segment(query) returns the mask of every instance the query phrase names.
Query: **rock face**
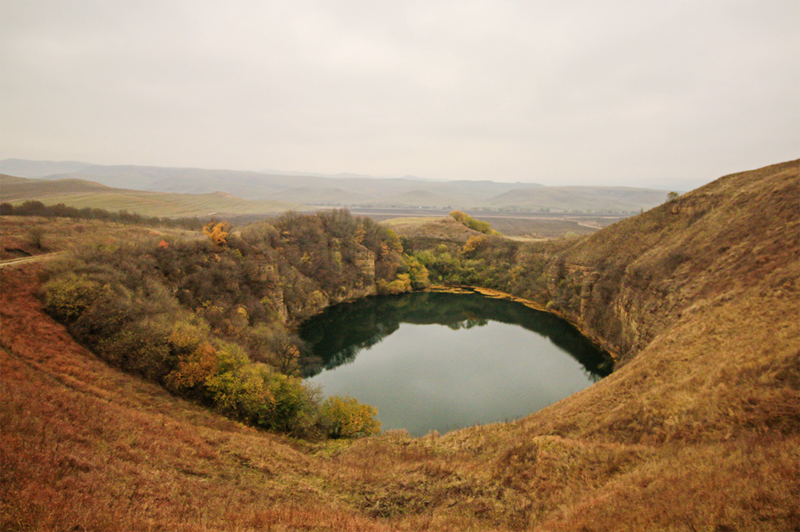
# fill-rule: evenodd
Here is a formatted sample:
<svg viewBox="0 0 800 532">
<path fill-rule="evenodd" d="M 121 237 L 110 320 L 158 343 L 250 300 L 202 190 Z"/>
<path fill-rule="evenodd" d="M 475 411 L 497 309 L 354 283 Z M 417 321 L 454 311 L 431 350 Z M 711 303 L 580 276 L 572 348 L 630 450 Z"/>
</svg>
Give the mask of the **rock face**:
<svg viewBox="0 0 800 532">
<path fill-rule="evenodd" d="M 800 179 L 797 160 L 752 171 L 729 175 L 646 213 L 627 219 L 576 242 L 551 242 L 538 250 L 549 262 L 545 284 L 529 286 L 530 295 L 553 301 L 551 306 L 579 324 L 592 336 L 603 341 L 620 355 L 623 362 L 631 359 L 659 334 L 688 313 L 698 312 L 710 300 L 722 300 L 734 293 L 764 280 L 767 275 L 791 268 L 792 261 L 796 260 L 800 213 Z M 789 280 L 773 288 L 780 291 L 790 290 Z"/>
<path fill-rule="evenodd" d="M 376 258 L 374 253 L 362 246 L 354 262 L 354 263 L 361 273 L 374 281 L 376 270 L 375 260 Z"/>
<path fill-rule="evenodd" d="M 351 284 L 344 284 L 337 286 L 335 290 L 329 291 L 322 289 L 313 290 L 302 299 L 295 299 L 292 308 L 287 307 L 286 300 L 277 267 L 272 264 L 264 264 L 265 280 L 270 280 L 272 287 L 269 298 L 272 306 L 276 311 L 281 321 L 286 325 L 292 325 L 335 304 L 358 299 L 376 294 L 376 258 L 375 253 L 360 245 L 357 255 L 351 264 L 343 264 L 341 268 L 352 268 L 356 269 L 355 281 Z"/>
</svg>

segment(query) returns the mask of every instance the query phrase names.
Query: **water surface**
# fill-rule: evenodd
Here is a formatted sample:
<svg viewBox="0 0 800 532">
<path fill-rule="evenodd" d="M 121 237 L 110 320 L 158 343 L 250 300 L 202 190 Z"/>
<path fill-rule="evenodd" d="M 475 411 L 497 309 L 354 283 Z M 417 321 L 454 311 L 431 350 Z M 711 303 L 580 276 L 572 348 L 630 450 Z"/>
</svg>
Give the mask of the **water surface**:
<svg viewBox="0 0 800 532">
<path fill-rule="evenodd" d="M 416 436 L 434 430 L 441 432 L 472 425 L 514 419 L 530 414 L 590 385 L 610 372 L 609 358 L 567 322 L 551 314 L 533 310 L 519 303 L 485 297 L 478 294 L 413 293 L 397 296 L 373 297 L 332 307 L 304 323 L 300 333 L 320 362 L 305 368 L 308 381 L 322 386 L 325 395 L 349 395 L 377 407 L 383 429 L 404 428 Z"/>
</svg>

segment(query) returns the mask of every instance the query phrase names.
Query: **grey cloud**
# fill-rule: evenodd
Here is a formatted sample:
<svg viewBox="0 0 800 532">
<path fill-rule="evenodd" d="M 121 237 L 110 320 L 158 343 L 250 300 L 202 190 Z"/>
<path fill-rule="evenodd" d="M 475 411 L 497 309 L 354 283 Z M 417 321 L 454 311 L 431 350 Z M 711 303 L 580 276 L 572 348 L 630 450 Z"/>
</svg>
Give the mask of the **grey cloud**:
<svg viewBox="0 0 800 532">
<path fill-rule="evenodd" d="M 796 157 L 800 139 L 800 31 L 800 5 L 794 1 L 556 2 L 502 1 L 317 2 L 105 1 L 54 2 L 2 0 L 1 9 L 0 147 L 3 157 L 246 169 L 277 168 L 334 173 L 344 171 L 381 175 L 415 174 L 431 177 L 574 183 L 634 184 L 656 177 L 703 179 Z"/>
</svg>

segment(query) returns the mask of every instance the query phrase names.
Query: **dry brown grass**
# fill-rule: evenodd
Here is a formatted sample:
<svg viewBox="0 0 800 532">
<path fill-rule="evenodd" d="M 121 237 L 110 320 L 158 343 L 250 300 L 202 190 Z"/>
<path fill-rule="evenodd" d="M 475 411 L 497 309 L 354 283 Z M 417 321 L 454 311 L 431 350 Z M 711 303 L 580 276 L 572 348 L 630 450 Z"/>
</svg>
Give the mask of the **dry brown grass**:
<svg viewBox="0 0 800 532">
<path fill-rule="evenodd" d="M 399 431 L 355 442 L 305 443 L 255 431 L 173 397 L 158 387 L 110 368 L 73 341 L 63 328 L 45 315 L 35 295 L 39 281 L 36 266 L 0 271 L 2 406 L 0 414 L 0 530 L 306 530 L 373 531 L 403 530 L 678 531 L 787 531 L 800 529 L 800 322 L 797 305 L 800 288 L 800 249 L 795 218 L 785 213 L 779 227 L 762 222 L 750 211 L 769 208 L 797 181 L 796 163 L 769 193 L 758 188 L 758 174 L 741 176 L 738 190 L 728 195 L 744 199 L 734 220 L 711 208 L 707 216 L 742 245 L 710 257 L 700 256 L 647 286 L 672 286 L 673 293 L 648 290 L 635 305 L 624 307 L 649 340 L 631 354 L 620 369 L 599 383 L 525 419 L 414 439 Z M 681 240 L 678 233 L 644 234 L 637 240 L 653 254 L 644 259 L 653 263 Z M 719 246 L 690 233 L 682 247 L 696 253 Z M 614 238 L 600 234 L 596 247 L 627 252 Z M 589 252 L 578 243 L 564 250 L 574 258 Z M 682 297 L 664 305 L 672 293 Z M 644 314 L 659 309 L 661 318 Z M 715 194 L 700 199 L 713 204 Z M 773 198 L 757 204 L 753 197 Z"/>
<path fill-rule="evenodd" d="M 49 218 L 34 216 L 0 216 L 0 261 L 26 256 L 57 252 L 71 251 L 80 246 L 109 244 L 119 242 L 157 239 L 166 235 L 177 236 L 184 238 L 204 238 L 201 233 L 183 229 L 163 228 L 154 228 L 92 220 L 76 220 L 64 218 Z"/>
<path fill-rule="evenodd" d="M 532 217 L 528 218 L 507 216 L 485 215 L 481 213 L 476 215 L 479 219 L 489 222 L 493 228 L 508 237 L 524 237 L 528 239 L 551 239 L 564 237 L 568 234 L 581 235 L 590 234 L 596 231 L 599 227 L 595 227 L 596 222 L 591 225 L 578 223 L 580 221 L 561 218 L 546 217 L 538 218 Z"/>
<path fill-rule="evenodd" d="M 491 425 L 417 439 L 397 431 L 351 444 L 336 442 L 315 446 L 257 432 L 172 397 L 156 386 L 113 370 L 74 343 L 62 327 L 45 316 L 33 293 L 38 282 L 35 272 L 14 269 L 2 273 L 4 286 L 15 285 L 15 291 L 3 290 L 2 416 L 3 528 L 11 530 L 110 530 L 123 525 L 128 530 L 581 530 L 707 530 L 727 526 L 736 530 L 791 530 L 798 516 L 798 468 L 797 403 L 789 350 L 770 364 L 771 372 L 740 360 L 764 338 L 756 337 L 722 361 L 712 352 L 706 362 L 727 375 L 725 387 L 704 363 L 696 368 L 687 353 L 665 339 L 607 380 L 540 413 L 516 423 Z M 652 372 L 665 370 L 664 365 L 649 366 L 646 359 L 671 352 L 676 374 L 656 379 Z M 673 378 L 670 390 L 649 387 Z M 710 400 L 691 401 L 692 393 Z"/>
<path fill-rule="evenodd" d="M 269 530 L 271 525 L 302 528 L 323 521 L 330 524 L 330 529 L 382 530 L 343 506 L 323 488 L 324 480 L 312 469 L 314 459 L 281 438 L 247 428 L 175 398 L 156 385 L 113 370 L 71 340 L 66 331 L 43 314 L 41 306 L 33 296 L 37 284 L 36 271 L 13 269 L 3 272 L 2 317 L 2 440 L 0 460 L 3 493 L 0 520 L 2 530 Z"/>
<path fill-rule="evenodd" d="M 401 237 L 417 239 L 428 239 L 434 241 L 456 242 L 463 245 L 470 237 L 482 234 L 470 228 L 448 216 L 440 218 L 397 218 L 381 222 L 381 224 L 389 228 Z"/>
</svg>

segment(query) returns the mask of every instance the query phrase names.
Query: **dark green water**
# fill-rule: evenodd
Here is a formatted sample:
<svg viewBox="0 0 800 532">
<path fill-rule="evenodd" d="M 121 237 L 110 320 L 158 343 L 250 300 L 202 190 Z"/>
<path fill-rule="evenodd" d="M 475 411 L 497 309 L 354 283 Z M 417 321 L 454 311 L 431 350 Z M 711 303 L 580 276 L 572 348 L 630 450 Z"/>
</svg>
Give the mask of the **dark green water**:
<svg viewBox="0 0 800 532">
<path fill-rule="evenodd" d="M 374 297 L 332 307 L 304 323 L 300 333 L 319 361 L 304 368 L 308 381 L 322 386 L 324 395 L 349 395 L 378 408 L 383 430 L 403 428 L 416 435 L 423 435 L 433 430 L 444 432 L 458 428 L 518 418 L 539 410 L 590 385 L 610 372 L 609 358 L 567 322 L 551 314 L 533 310 L 513 301 L 493 299 L 476 294 L 412 293 L 398 296 Z"/>
</svg>

